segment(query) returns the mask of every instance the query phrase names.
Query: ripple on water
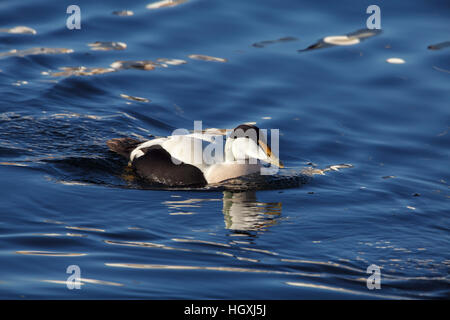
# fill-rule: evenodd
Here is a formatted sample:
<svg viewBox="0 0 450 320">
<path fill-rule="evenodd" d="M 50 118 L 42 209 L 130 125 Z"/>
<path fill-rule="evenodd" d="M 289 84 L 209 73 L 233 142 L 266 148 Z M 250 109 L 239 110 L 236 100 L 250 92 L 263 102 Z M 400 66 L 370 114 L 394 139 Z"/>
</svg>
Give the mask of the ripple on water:
<svg viewBox="0 0 450 320">
<path fill-rule="evenodd" d="M 93 43 L 88 43 L 88 46 L 94 51 L 100 51 L 119 50 L 124 50 L 128 47 L 127 46 L 124 42 L 109 42 L 97 41 Z"/>
<path fill-rule="evenodd" d="M 299 5 L 296 1 L 274 5 L 264 0 L 255 5 L 245 1 L 190 1 L 148 0 L 142 4 L 105 8 L 86 1 L 84 12 L 91 12 L 80 32 L 67 31 L 57 14 L 40 15 L 32 6 L 17 5 L 12 1 L 0 14 L 5 22 L 0 31 L 1 42 L 0 63 L 0 165 L 2 184 L 0 235 L 5 244 L 0 253 L 9 263 L 2 265 L 1 296 L 45 297 L 54 293 L 57 298 L 73 297 L 73 291 L 61 290 L 66 284 L 65 267 L 69 264 L 81 265 L 84 298 L 111 296 L 147 298 L 187 297 L 266 298 L 274 295 L 284 298 L 310 297 L 309 293 L 319 293 L 318 297 L 447 298 L 449 293 L 447 238 L 448 179 L 447 174 L 448 89 L 445 85 L 450 70 L 446 58 L 450 45 L 442 31 L 448 24 L 439 6 L 430 2 L 414 2 L 415 11 L 388 1 L 382 6 L 391 16 L 388 33 L 365 29 L 343 34 L 366 22 L 362 8 L 317 4 Z M 289 166 L 271 178 L 244 177 L 199 189 L 173 189 L 141 183 L 126 166 L 126 161 L 110 153 L 104 145 L 109 138 L 133 136 L 143 140 L 155 135 L 164 136 L 176 128 L 189 126 L 193 120 L 202 120 L 210 126 L 225 127 L 256 119 L 282 130 L 282 151 Z M 382 289 L 375 293 L 366 289 L 367 266 L 373 263 L 382 267 Z M 16 14 L 33 25 L 25 27 L 13 21 Z M 388 58 L 402 59 L 405 64 L 392 64 Z M 410 31 L 411 21 L 419 32 Z M 361 22 L 354 23 L 359 11 Z M 49 0 L 41 8 L 50 8 Z"/>
<path fill-rule="evenodd" d="M 119 16 L 133 16 L 134 14 L 134 12 L 130 10 L 123 10 L 119 11 L 113 11 L 112 14 Z"/>
<path fill-rule="evenodd" d="M 446 42 L 436 43 L 438 44 L 429 45 L 428 48 L 430 50 L 440 50 L 445 48 L 450 47 L 450 41 L 444 41 Z"/>
<path fill-rule="evenodd" d="M 61 257 L 76 257 L 85 256 L 88 254 L 86 253 L 72 253 L 62 252 L 42 251 L 28 251 L 24 250 L 26 251 L 16 251 L 17 254 L 27 255 L 42 256 Z"/>
<path fill-rule="evenodd" d="M 125 285 L 121 283 L 95 279 L 79 278 L 78 280 L 80 285 L 90 284 L 103 285 L 108 286 L 121 287 Z M 61 284 L 65 286 L 67 285 L 67 280 L 41 280 L 39 281 L 55 284 Z"/>
<path fill-rule="evenodd" d="M 227 62 L 227 59 L 216 57 L 204 55 L 198 54 L 192 54 L 188 56 L 190 59 L 199 60 L 216 62 L 220 62 L 224 63 Z"/>
<path fill-rule="evenodd" d="M 10 56 L 25 57 L 31 55 L 53 54 L 67 54 L 72 53 L 75 51 L 73 49 L 61 48 L 55 48 L 35 47 L 37 48 L 33 48 L 21 50 L 13 49 L 9 51 L 5 52 L 0 52 L 0 58 L 3 57 L 12 57 Z"/>
<path fill-rule="evenodd" d="M 189 0 L 163 0 L 155 2 L 154 2 L 147 5 L 146 8 L 150 10 L 153 10 L 168 7 L 172 7 L 177 6 L 184 3 L 188 1 Z"/>
<path fill-rule="evenodd" d="M 280 43 L 288 42 L 297 41 L 298 39 L 294 37 L 284 37 L 274 40 L 266 40 L 258 42 L 252 44 L 253 47 L 259 48 L 263 48 L 269 45 Z"/>
<path fill-rule="evenodd" d="M 17 27 L 9 28 L 0 28 L 0 32 L 3 32 L 15 34 L 30 34 L 34 35 L 37 34 L 36 30 L 32 28 L 24 26 L 15 26 Z"/>
<path fill-rule="evenodd" d="M 323 38 L 314 44 L 304 49 L 298 51 L 300 52 L 313 50 L 335 46 L 349 46 L 358 44 L 362 41 L 380 34 L 382 30 L 374 29 L 361 29 L 354 32 L 345 35 L 327 36 Z"/>
</svg>

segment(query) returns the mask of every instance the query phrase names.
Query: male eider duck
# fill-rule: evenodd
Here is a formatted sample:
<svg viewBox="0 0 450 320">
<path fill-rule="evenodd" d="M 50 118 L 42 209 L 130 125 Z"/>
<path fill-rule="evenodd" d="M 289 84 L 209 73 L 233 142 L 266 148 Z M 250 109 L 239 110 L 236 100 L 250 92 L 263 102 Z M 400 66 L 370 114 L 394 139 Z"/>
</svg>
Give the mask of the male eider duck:
<svg viewBox="0 0 450 320">
<path fill-rule="evenodd" d="M 270 164 L 280 168 L 284 167 L 280 160 L 272 152 L 265 142 L 267 136 L 257 127 L 250 124 L 243 124 L 233 129 L 223 145 L 224 132 L 216 129 L 210 129 L 200 132 L 157 138 L 143 142 L 128 138 L 117 138 L 106 141 L 110 150 L 126 158 L 137 175 L 146 181 L 172 187 L 200 187 L 259 172 L 264 165 Z M 195 152 L 200 149 L 201 155 Z"/>
</svg>

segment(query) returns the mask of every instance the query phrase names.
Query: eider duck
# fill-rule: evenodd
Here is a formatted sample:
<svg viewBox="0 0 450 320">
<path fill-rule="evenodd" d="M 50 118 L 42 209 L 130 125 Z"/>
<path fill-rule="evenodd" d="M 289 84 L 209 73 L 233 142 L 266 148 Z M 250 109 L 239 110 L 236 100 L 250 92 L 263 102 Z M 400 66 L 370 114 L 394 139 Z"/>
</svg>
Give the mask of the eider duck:
<svg viewBox="0 0 450 320">
<path fill-rule="evenodd" d="M 269 164 L 280 168 L 284 167 L 282 163 L 266 144 L 267 138 L 259 128 L 250 124 L 242 124 L 232 130 L 230 135 L 226 137 L 225 146 L 223 146 L 224 131 L 219 131 L 215 129 L 209 129 L 199 132 L 157 138 L 143 142 L 130 138 L 117 138 L 106 141 L 110 150 L 126 158 L 138 177 L 148 182 L 160 184 L 171 187 L 200 187 L 259 172 L 264 166 Z M 200 154 L 196 151 L 200 150 Z"/>
</svg>

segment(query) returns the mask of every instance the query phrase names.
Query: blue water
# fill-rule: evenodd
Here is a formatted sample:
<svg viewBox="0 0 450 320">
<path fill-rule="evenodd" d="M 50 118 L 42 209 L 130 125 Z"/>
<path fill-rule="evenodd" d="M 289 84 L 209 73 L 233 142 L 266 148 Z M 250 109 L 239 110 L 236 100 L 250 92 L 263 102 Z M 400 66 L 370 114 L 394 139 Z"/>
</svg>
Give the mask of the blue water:
<svg viewBox="0 0 450 320">
<path fill-rule="evenodd" d="M 406 298 L 448 298 L 450 257 L 449 153 L 450 141 L 450 46 L 427 47 L 450 41 L 450 7 L 448 1 L 317 1 L 221 1 L 191 0 L 175 6 L 151 10 L 145 8 L 150 1 L 76 1 L 81 9 L 81 30 L 66 29 L 66 8 L 72 1 L 1 1 L 0 6 L 0 28 L 26 26 L 35 30 L 36 34 L 0 33 L 0 297 L 4 299 L 60 298 L 64 299 L 121 298 L 154 299 L 189 298 L 199 299 Z M 193 129 L 193 120 L 202 120 L 204 127 L 231 128 L 250 120 L 262 128 L 281 130 L 280 155 L 288 170 L 317 169 L 344 163 L 354 167 L 315 175 L 309 183 L 293 188 L 242 192 L 145 190 L 132 185 L 122 160 L 107 150 L 106 140 L 126 136 L 142 139 L 170 134 L 175 128 Z M 354 45 L 334 46 L 305 50 L 328 36 L 351 34 L 366 27 L 366 7 L 376 3 L 381 9 L 381 32 Z M 115 61 L 156 60 L 160 58 L 185 60 L 186 64 L 157 66 L 153 70 L 107 69 Z M 68 290 L 66 268 L 75 264 L 81 269 L 82 289 Z M 381 268 L 381 289 L 368 290 L 366 268 L 373 264 Z M 125 50 L 94 50 L 88 44 L 98 41 L 126 43 Z M 29 48 L 62 48 L 74 50 L 50 54 Z M 220 61 L 207 61 L 189 58 L 193 54 L 217 57 Z M 133 16 L 117 16 L 112 11 L 132 10 Z M 402 58 L 404 64 L 388 64 L 387 58 Z M 74 74 L 60 68 L 85 66 Z M 129 100 L 128 95 L 146 100 Z"/>
</svg>

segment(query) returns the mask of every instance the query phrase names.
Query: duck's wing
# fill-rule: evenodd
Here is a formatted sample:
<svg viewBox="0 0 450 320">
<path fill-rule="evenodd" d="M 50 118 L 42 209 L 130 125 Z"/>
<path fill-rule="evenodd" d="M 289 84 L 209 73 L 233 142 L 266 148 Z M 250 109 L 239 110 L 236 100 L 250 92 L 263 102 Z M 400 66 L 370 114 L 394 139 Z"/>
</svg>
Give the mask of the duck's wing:
<svg viewBox="0 0 450 320">
<path fill-rule="evenodd" d="M 145 154 L 144 149 L 156 145 L 160 145 L 168 138 L 162 137 L 164 138 L 158 138 L 146 141 L 146 142 L 141 143 L 134 148 L 130 153 L 129 157 L 130 161 L 131 162 L 144 155 Z"/>
<path fill-rule="evenodd" d="M 161 145 L 172 157 L 176 164 L 181 162 L 193 165 L 197 167 L 202 171 L 204 171 L 211 165 L 221 158 L 217 153 L 220 152 L 223 156 L 223 151 L 224 141 L 223 137 L 219 137 L 211 135 L 201 135 L 196 134 L 192 135 L 169 136 Z M 213 160 L 210 153 L 214 152 L 217 157 Z"/>
<path fill-rule="evenodd" d="M 200 169 L 190 164 L 182 163 L 178 165 L 174 164 L 169 153 L 164 148 L 159 145 L 154 145 L 146 148 L 144 156 L 139 157 L 132 163 L 139 177 L 146 179 L 147 181 L 154 182 L 168 186 L 181 186 L 202 187 L 207 184 L 204 175 Z"/>
<path fill-rule="evenodd" d="M 213 163 L 207 160 L 203 157 L 205 149 L 213 143 L 217 151 L 223 152 L 223 147 L 225 143 L 225 138 L 221 135 L 193 133 L 194 134 L 180 135 L 176 135 L 150 140 L 139 145 L 130 153 L 130 161 L 133 161 L 143 156 L 148 148 L 158 145 L 168 152 L 168 154 L 172 157 L 172 161 L 176 164 L 184 163 L 194 165 L 203 171 Z M 216 157 L 215 160 L 220 159 L 220 157 Z M 212 150 L 207 150 L 208 152 Z"/>
</svg>

